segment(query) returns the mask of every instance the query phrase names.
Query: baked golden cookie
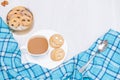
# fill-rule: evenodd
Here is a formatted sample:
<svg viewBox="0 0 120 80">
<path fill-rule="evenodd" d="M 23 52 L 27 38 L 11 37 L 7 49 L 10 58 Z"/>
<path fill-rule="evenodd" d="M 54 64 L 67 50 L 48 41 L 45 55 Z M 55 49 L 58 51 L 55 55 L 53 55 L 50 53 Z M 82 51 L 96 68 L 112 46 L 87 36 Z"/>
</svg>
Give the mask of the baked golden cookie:
<svg viewBox="0 0 120 80">
<path fill-rule="evenodd" d="M 32 13 L 26 8 L 21 6 L 19 6 L 12 9 L 12 10 L 9 11 L 9 13 L 7 14 L 7 22 L 11 29 L 12 28 L 13 30 L 18 30 L 19 31 L 25 30 L 31 27 L 33 23 L 33 16 Z M 14 21 L 12 20 L 15 19 Z M 15 22 L 14 22 L 15 21 Z M 19 24 L 18 24 L 19 23 Z"/>
<path fill-rule="evenodd" d="M 33 17 L 32 13 L 27 9 L 25 10 L 23 10 L 22 13 L 23 16 L 26 16 L 32 19 Z"/>
<path fill-rule="evenodd" d="M 22 16 L 21 19 L 21 25 L 24 26 L 28 26 L 32 24 L 32 19 L 30 17 L 26 16 Z"/>
<path fill-rule="evenodd" d="M 63 49 L 61 48 L 57 48 L 53 50 L 52 49 L 51 55 L 51 59 L 54 61 L 59 61 L 63 59 L 65 55 L 65 53 Z"/>
<path fill-rule="evenodd" d="M 55 48 L 59 48 L 64 44 L 64 40 L 62 36 L 59 34 L 55 34 L 50 37 L 49 42 L 51 46 L 51 47 Z"/>
<path fill-rule="evenodd" d="M 16 28 L 20 26 L 20 20 L 17 18 L 12 18 L 11 20 L 10 18 L 9 24 L 12 28 L 14 25 L 14 28 Z"/>
<path fill-rule="evenodd" d="M 19 6 L 17 7 L 16 7 L 9 11 L 8 16 L 7 14 L 7 19 L 8 19 L 16 14 L 18 14 L 22 15 L 22 13 L 20 13 L 24 10 L 26 10 L 25 7 Z"/>
<path fill-rule="evenodd" d="M 8 20 L 14 16 L 16 15 L 20 15 L 20 13 L 16 11 L 11 10 L 8 14 L 7 16 L 7 20 Z"/>
<path fill-rule="evenodd" d="M 18 14 L 14 14 L 14 16 L 11 16 L 9 20 L 13 18 L 18 18 L 20 21 L 22 17 L 22 15 Z"/>
<path fill-rule="evenodd" d="M 22 6 L 18 6 L 12 9 L 13 11 L 22 12 L 24 10 L 26 10 L 26 8 Z"/>
</svg>

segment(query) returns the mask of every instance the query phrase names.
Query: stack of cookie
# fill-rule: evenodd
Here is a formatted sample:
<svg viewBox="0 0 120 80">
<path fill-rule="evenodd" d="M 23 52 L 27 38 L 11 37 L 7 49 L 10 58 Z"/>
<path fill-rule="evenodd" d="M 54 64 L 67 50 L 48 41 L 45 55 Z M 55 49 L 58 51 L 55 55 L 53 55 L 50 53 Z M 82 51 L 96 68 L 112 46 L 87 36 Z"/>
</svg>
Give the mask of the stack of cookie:
<svg viewBox="0 0 120 80">
<path fill-rule="evenodd" d="M 7 16 L 7 23 L 10 27 L 11 29 L 15 30 L 19 30 L 20 31 L 25 30 L 31 27 L 33 23 L 33 16 L 31 12 L 31 11 L 24 7 L 20 6 L 14 8 L 10 11 L 9 12 Z"/>
<path fill-rule="evenodd" d="M 64 43 L 64 41 L 63 37 L 59 34 L 55 34 L 51 36 L 49 42 L 51 47 L 54 48 L 51 53 L 51 59 L 55 61 L 59 61 L 63 59 L 65 55 L 65 53 L 63 49 L 61 48 Z"/>
</svg>

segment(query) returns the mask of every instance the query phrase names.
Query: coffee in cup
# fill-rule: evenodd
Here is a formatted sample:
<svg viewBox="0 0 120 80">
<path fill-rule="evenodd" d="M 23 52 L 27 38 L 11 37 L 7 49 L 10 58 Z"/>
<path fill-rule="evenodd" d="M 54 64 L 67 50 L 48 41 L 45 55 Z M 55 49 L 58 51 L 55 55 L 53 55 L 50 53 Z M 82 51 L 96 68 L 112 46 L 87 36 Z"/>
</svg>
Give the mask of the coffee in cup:
<svg viewBox="0 0 120 80">
<path fill-rule="evenodd" d="M 31 38 L 28 40 L 28 42 L 27 47 L 30 54 L 34 55 L 45 54 L 48 50 L 48 43 L 47 39 L 43 36 L 35 36 Z"/>
</svg>

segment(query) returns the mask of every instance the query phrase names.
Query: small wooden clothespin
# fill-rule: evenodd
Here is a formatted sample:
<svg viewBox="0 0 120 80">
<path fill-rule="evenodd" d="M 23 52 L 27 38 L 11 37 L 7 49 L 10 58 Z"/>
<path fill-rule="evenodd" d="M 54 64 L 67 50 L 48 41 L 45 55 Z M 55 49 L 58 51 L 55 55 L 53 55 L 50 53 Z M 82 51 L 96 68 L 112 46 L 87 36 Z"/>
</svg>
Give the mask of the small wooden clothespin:
<svg viewBox="0 0 120 80">
<path fill-rule="evenodd" d="M 1 2 L 1 5 L 5 7 L 5 6 L 9 4 L 8 1 L 9 0 L 3 0 L 5 1 Z"/>
</svg>

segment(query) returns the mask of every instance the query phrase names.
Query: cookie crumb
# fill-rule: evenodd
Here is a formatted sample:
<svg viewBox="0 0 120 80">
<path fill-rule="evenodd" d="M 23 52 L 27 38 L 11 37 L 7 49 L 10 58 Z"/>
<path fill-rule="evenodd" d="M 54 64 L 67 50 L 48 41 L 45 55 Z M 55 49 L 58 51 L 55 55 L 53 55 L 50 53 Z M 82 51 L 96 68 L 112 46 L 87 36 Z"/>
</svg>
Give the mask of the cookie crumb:
<svg viewBox="0 0 120 80">
<path fill-rule="evenodd" d="M 5 7 L 5 6 L 9 4 L 10 3 L 6 0 L 2 1 L 4 2 L 1 2 L 1 5 Z"/>
</svg>

